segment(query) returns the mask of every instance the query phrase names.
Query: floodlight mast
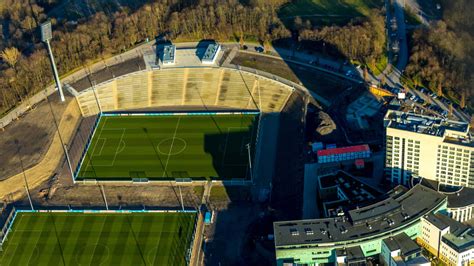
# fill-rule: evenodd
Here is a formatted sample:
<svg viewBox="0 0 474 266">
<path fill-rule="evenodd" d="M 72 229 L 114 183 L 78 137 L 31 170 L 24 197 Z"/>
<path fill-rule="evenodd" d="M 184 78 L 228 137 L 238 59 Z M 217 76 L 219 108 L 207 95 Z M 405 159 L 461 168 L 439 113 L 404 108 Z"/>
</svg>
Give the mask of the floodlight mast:
<svg viewBox="0 0 474 266">
<path fill-rule="evenodd" d="M 53 75 L 56 83 L 57 89 L 59 90 L 61 101 L 64 103 L 65 99 L 61 84 L 57 70 L 49 40 L 52 38 L 51 20 L 46 22 L 40 25 L 42 41 L 45 42 L 47 47 L 48 53 L 52 67 L 53 71 Z"/>
</svg>

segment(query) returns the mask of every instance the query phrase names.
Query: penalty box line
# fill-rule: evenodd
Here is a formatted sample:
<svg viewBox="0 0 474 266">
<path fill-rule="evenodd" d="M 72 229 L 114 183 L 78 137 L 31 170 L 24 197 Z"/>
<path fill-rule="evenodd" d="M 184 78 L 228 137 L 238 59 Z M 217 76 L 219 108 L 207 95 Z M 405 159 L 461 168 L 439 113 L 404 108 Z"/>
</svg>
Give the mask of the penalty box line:
<svg viewBox="0 0 474 266">
<path fill-rule="evenodd" d="M 103 147 L 104 147 L 106 142 L 107 142 L 107 138 L 101 138 L 101 133 L 104 131 L 121 131 L 122 133 L 115 150 L 113 158 L 111 164 L 101 164 L 93 163 L 93 166 L 110 167 L 114 166 L 116 159 L 117 155 L 124 149 L 126 144 L 123 140 L 125 132 L 126 132 L 126 128 L 118 128 L 114 129 L 103 129 L 99 135 L 98 141 L 101 139 L 105 140 L 103 143 L 102 147 L 99 154 L 94 154 L 95 149 L 97 146 L 94 147 L 94 152 L 93 150 L 92 157 L 94 157 L 101 156 Z M 120 148 L 122 141 L 124 146 L 121 150 Z"/>
</svg>

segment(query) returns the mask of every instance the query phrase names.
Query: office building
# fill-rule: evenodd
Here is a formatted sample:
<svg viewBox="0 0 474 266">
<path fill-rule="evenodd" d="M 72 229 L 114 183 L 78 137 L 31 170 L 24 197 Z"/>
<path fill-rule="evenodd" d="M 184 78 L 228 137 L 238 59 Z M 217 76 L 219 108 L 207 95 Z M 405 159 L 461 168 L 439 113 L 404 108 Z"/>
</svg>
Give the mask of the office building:
<svg viewBox="0 0 474 266">
<path fill-rule="evenodd" d="M 412 177 L 419 177 L 439 181 L 440 184 L 452 186 L 461 186 L 474 187 L 474 140 L 469 131 L 469 124 L 467 123 L 420 115 L 389 110 L 386 115 L 384 121 L 386 132 L 386 149 L 385 172 L 392 182 L 398 184 L 408 185 Z"/>
<path fill-rule="evenodd" d="M 433 212 L 444 211 L 446 207 L 446 197 L 438 192 L 418 184 L 411 189 L 403 192 L 397 191 L 387 194 L 387 198 L 371 205 L 365 207 L 353 209 L 339 217 L 278 222 L 274 222 L 274 236 L 277 265 L 318 265 L 324 263 L 342 263 L 346 265 L 360 263 L 363 258 L 380 255 L 382 247 L 382 240 L 404 232 L 411 239 L 416 239 L 420 234 L 421 217 Z"/>
</svg>

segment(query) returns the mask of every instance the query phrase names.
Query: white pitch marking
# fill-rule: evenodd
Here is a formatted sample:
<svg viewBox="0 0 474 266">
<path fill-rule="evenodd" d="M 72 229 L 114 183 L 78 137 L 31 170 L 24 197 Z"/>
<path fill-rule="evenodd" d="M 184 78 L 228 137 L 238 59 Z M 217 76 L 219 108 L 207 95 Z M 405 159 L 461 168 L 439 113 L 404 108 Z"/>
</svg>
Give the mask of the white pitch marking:
<svg viewBox="0 0 474 266">
<path fill-rule="evenodd" d="M 229 164 L 225 163 L 225 156 L 227 147 L 228 139 L 230 131 L 230 129 L 245 129 L 248 127 L 228 127 L 227 129 L 227 133 L 226 138 L 225 147 L 222 160 L 222 166 L 245 166 L 248 164 Z M 242 141 L 243 143 L 243 138 Z M 242 147 L 241 148 L 242 150 Z"/>
<path fill-rule="evenodd" d="M 168 154 L 167 161 L 165 165 L 165 167 L 162 177 L 164 177 L 166 173 L 167 168 L 171 154 L 174 143 L 174 142 L 177 132 L 181 118 L 180 116 L 178 119 L 178 120 L 175 130 L 172 140 L 171 146 Z"/>
</svg>

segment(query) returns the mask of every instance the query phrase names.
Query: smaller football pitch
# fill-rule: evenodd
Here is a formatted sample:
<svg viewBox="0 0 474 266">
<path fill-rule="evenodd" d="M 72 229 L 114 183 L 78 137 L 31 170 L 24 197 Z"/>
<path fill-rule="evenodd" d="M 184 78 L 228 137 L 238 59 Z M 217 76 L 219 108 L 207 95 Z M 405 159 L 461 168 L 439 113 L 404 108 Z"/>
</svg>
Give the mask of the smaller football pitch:
<svg viewBox="0 0 474 266">
<path fill-rule="evenodd" d="M 0 265 L 144 265 L 187 265 L 186 257 L 190 251 L 195 222 L 196 214 L 192 213 L 70 213 L 47 212 L 43 213 L 18 212 L 10 232 L 0 252 Z"/>
<path fill-rule="evenodd" d="M 178 178 L 207 179 L 250 179 L 249 157 L 253 159 L 258 113 L 234 114 L 225 113 L 207 114 L 198 113 L 192 114 L 168 114 L 137 114 L 129 115 L 107 114 L 102 115 L 76 174 L 76 180 L 92 179 L 101 180 L 138 180 L 142 179 L 157 180 L 170 180 Z"/>
</svg>

